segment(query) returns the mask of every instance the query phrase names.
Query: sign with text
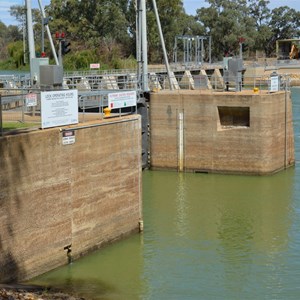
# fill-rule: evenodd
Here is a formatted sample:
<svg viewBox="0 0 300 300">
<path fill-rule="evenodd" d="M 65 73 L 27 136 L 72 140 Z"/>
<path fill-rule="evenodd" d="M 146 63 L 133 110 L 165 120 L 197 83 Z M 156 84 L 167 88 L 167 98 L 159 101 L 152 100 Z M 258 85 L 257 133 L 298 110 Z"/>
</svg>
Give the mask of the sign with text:
<svg viewBox="0 0 300 300">
<path fill-rule="evenodd" d="M 100 63 L 93 63 L 91 64 L 90 65 L 90 69 L 100 69 Z"/>
<path fill-rule="evenodd" d="M 115 109 L 127 107 L 136 106 L 137 102 L 136 96 L 136 91 L 126 91 L 124 92 L 112 93 L 108 94 L 108 107 L 112 109 Z"/>
<path fill-rule="evenodd" d="M 64 131 L 62 135 L 62 143 L 63 145 L 67 145 L 74 144 L 75 142 L 75 131 L 73 130 L 67 130 L 69 131 Z"/>
<path fill-rule="evenodd" d="M 270 78 L 270 82 L 269 91 L 272 92 L 278 92 L 279 90 L 279 76 L 271 76 Z"/>
<path fill-rule="evenodd" d="M 60 90 L 62 91 L 41 92 L 41 108 L 42 128 L 46 128 L 67 125 L 74 124 L 78 123 L 78 90 Z"/>
<path fill-rule="evenodd" d="M 30 94 L 27 94 L 25 99 L 26 105 L 26 107 L 32 107 L 37 106 L 37 94 L 32 93 L 28 93 Z"/>
</svg>

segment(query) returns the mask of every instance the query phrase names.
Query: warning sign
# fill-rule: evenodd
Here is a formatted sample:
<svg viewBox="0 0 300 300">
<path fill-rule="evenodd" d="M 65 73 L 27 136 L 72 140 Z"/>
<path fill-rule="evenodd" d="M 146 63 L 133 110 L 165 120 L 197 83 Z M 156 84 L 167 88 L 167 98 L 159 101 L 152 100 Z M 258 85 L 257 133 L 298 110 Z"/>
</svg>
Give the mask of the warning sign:
<svg viewBox="0 0 300 300">
<path fill-rule="evenodd" d="M 137 101 L 136 96 L 137 98 L 136 91 L 126 91 L 124 92 L 112 93 L 108 94 L 108 107 L 112 109 L 115 109 L 127 107 L 136 106 Z"/>
<path fill-rule="evenodd" d="M 62 137 L 62 143 L 63 145 L 67 145 L 74 144 L 75 142 L 75 132 L 74 130 L 70 130 L 68 131 L 64 131 Z"/>
<path fill-rule="evenodd" d="M 28 93 L 30 94 L 27 94 L 25 99 L 26 101 L 26 107 L 32 107 L 37 106 L 37 94 L 33 93 Z"/>
</svg>

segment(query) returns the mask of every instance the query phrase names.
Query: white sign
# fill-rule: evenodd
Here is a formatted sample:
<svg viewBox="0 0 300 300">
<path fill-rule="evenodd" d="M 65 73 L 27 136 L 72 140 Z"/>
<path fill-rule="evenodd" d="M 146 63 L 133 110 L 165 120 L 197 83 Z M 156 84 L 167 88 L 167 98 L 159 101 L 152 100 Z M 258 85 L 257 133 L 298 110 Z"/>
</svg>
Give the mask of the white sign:
<svg viewBox="0 0 300 300">
<path fill-rule="evenodd" d="M 121 92 L 108 94 L 108 107 L 112 109 L 122 108 L 127 107 L 136 106 L 137 101 L 136 97 L 136 91 L 124 91 L 126 92 Z"/>
<path fill-rule="evenodd" d="M 63 132 L 62 143 L 63 145 L 67 145 L 74 144 L 75 142 L 75 131 L 73 130 L 69 130 L 71 131 L 67 131 Z"/>
<path fill-rule="evenodd" d="M 90 69 L 100 69 L 100 63 L 93 63 L 91 64 L 90 65 Z"/>
<path fill-rule="evenodd" d="M 32 93 L 28 93 L 30 94 L 27 94 L 25 99 L 26 101 L 26 107 L 32 107 L 37 106 L 37 94 Z"/>
<path fill-rule="evenodd" d="M 60 90 L 62 91 L 41 92 L 41 110 L 42 124 L 42 128 L 46 128 L 66 125 L 78 123 L 78 90 Z"/>
<path fill-rule="evenodd" d="M 270 84 L 269 91 L 271 92 L 275 92 L 279 91 L 279 76 L 271 76 L 270 79 Z"/>
</svg>

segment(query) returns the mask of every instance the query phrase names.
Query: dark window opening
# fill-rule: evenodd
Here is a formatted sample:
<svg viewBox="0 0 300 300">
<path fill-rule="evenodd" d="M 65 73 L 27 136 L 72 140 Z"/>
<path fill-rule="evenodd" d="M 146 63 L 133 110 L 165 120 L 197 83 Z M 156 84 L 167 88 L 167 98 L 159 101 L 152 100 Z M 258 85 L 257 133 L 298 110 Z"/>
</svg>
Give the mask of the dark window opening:
<svg viewBox="0 0 300 300">
<path fill-rule="evenodd" d="M 248 107 L 235 107 L 223 106 L 219 106 L 218 108 L 219 118 L 221 126 L 226 128 L 237 127 L 250 127 L 250 108 Z"/>
</svg>

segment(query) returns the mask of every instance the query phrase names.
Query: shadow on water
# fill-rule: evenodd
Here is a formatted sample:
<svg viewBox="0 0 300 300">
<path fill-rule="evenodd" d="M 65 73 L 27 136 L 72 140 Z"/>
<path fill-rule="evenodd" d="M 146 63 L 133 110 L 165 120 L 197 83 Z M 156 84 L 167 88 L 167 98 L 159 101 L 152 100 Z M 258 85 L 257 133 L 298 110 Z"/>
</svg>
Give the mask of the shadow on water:
<svg viewBox="0 0 300 300">
<path fill-rule="evenodd" d="M 112 300 L 119 299 L 140 299 L 144 286 L 141 276 L 143 268 L 143 259 L 142 255 L 143 249 L 143 235 L 136 234 L 123 241 L 113 244 L 87 256 L 83 257 L 69 265 L 62 267 L 31 280 L 26 283 L 48 287 L 68 293 L 91 299 L 108 299 Z"/>
</svg>

